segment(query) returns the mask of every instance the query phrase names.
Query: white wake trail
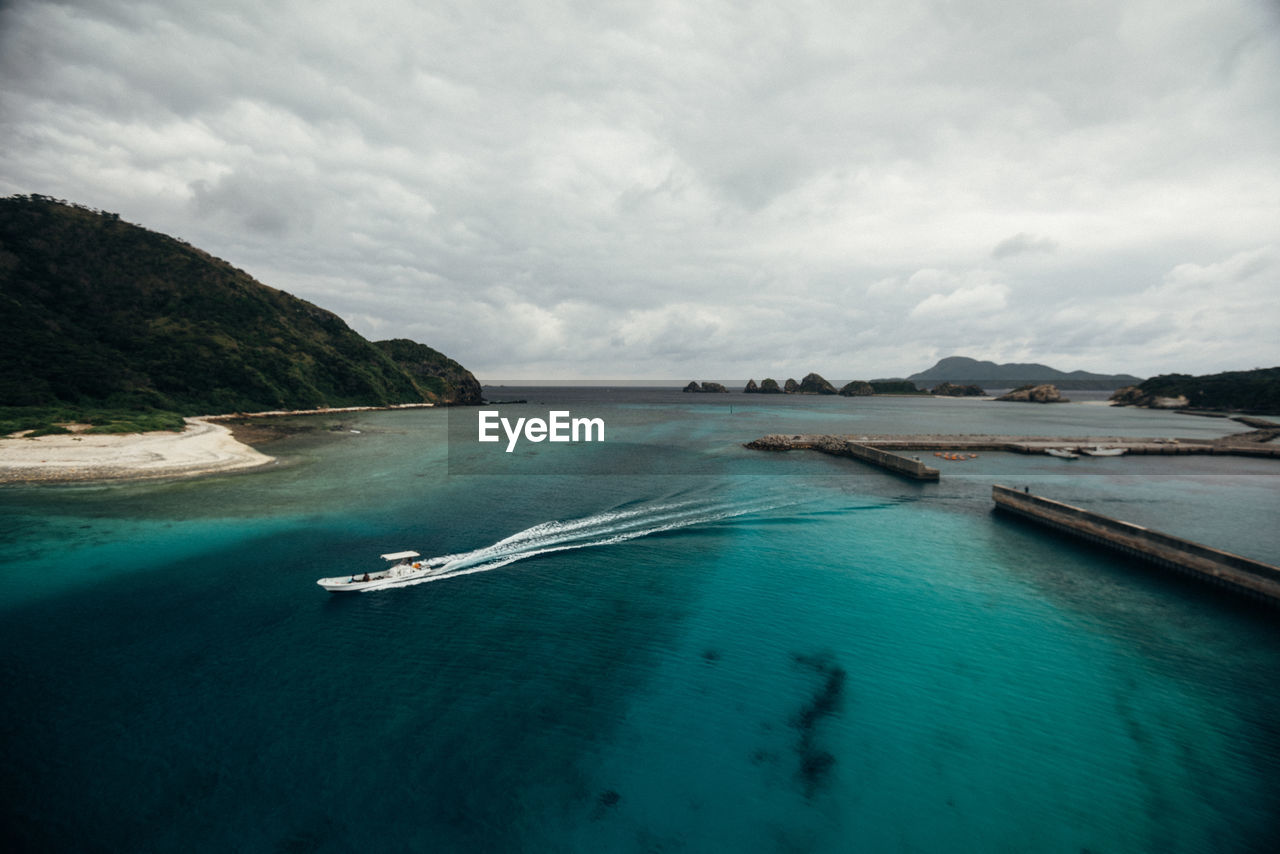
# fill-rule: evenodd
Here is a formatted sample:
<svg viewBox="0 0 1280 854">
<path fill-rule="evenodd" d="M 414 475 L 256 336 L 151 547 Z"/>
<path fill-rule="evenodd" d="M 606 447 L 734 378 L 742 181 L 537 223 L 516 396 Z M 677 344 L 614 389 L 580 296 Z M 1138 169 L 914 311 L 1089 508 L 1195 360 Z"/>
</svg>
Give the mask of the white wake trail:
<svg viewBox="0 0 1280 854">
<path fill-rule="evenodd" d="M 615 544 L 650 535 L 774 509 L 785 504 L 762 499 L 743 503 L 702 504 L 691 501 L 659 504 L 625 510 L 609 511 L 578 519 L 544 522 L 509 536 L 491 545 L 468 552 L 433 557 L 424 562 L 431 567 L 439 567 L 438 571 L 424 577 L 410 579 L 387 587 L 404 587 L 493 570 L 539 555 Z"/>
</svg>

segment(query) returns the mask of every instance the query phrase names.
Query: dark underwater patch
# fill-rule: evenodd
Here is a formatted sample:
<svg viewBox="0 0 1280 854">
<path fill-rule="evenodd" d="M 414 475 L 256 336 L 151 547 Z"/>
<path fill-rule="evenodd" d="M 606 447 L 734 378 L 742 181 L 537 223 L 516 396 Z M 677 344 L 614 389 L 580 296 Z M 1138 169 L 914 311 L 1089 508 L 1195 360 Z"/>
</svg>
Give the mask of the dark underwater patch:
<svg viewBox="0 0 1280 854">
<path fill-rule="evenodd" d="M 818 679 L 818 685 L 790 723 L 798 732 L 798 740 L 795 748 L 798 760 L 797 774 L 807 798 L 811 798 L 826 785 L 837 761 L 834 754 L 822 747 L 818 738 L 818 727 L 822 720 L 840 710 L 844 696 L 846 671 L 836 663 L 832 655 L 828 653 L 811 655 L 792 653 L 792 659 L 798 665 L 814 672 Z"/>
<path fill-rule="evenodd" d="M 591 814 L 591 820 L 596 821 L 600 820 L 611 809 L 617 806 L 622 799 L 620 793 L 612 789 L 607 789 L 598 796 L 595 806 Z"/>
</svg>

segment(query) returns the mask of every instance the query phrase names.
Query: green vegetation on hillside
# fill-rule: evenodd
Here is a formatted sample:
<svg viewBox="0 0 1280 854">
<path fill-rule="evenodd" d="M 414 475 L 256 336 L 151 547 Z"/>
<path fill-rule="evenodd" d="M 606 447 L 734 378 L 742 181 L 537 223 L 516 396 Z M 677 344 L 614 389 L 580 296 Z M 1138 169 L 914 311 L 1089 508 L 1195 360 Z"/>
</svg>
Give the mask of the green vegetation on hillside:
<svg viewBox="0 0 1280 854">
<path fill-rule="evenodd" d="M 930 390 L 930 394 L 937 396 L 951 396 L 955 397 L 982 396 L 986 394 L 985 390 L 981 386 L 974 384 L 967 384 L 961 385 L 948 382 L 944 382 L 937 385 Z"/>
<path fill-rule="evenodd" d="M 869 396 L 875 394 L 873 386 L 868 381 L 854 380 L 847 383 L 839 390 L 838 395 L 849 397 L 862 396 Z"/>
<path fill-rule="evenodd" d="M 482 402 L 481 387 L 476 378 L 459 363 L 428 346 L 408 339 L 392 339 L 372 342 L 410 377 L 425 393 L 438 399 L 460 404 L 478 404 Z"/>
<path fill-rule="evenodd" d="M 1174 398 L 1184 395 L 1192 408 L 1263 412 L 1273 413 L 1280 412 L 1280 366 L 1243 371 L 1235 371 L 1199 376 L 1180 374 L 1161 375 L 1146 380 L 1137 387 L 1148 398 Z"/>
<path fill-rule="evenodd" d="M 385 347 L 368 342 L 332 313 L 254 280 L 248 274 L 181 241 L 119 220 L 118 215 L 95 211 L 40 196 L 0 198 L 0 407 L 62 408 L 81 420 L 104 419 L 112 411 L 129 413 L 124 423 L 146 413 L 192 414 L 454 400 L 466 370 L 430 348 L 422 348 L 448 370 L 443 376 L 425 370 L 407 373 Z"/>
<path fill-rule="evenodd" d="M 123 410 L 91 406 L 0 406 L 0 437 L 19 431 L 32 431 L 28 437 L 71 432 L 63 424 L 86 424 L 91 425 L 84 433 L 126 433 L 164 430 L 179 431 L 185 428 L 183 417 L 177 413 L 157 410 Z"/>
<path fill-rule="evenodd" d="M 897 379 L 888 379 L 884 380 L 874 380 L 870 382 L 875 394 L 908 394 L 915 395 L 928 393 L 921 390 L 912 381 Z"/>
</svg>

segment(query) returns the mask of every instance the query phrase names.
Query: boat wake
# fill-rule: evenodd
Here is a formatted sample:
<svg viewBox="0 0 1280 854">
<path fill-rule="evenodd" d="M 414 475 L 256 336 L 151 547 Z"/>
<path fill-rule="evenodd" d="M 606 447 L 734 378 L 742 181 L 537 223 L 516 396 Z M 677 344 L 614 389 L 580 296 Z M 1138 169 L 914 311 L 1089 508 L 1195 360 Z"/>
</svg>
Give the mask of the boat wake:
<svg viewBox="0 0 1280 854">
<path fill-rule="evenodd" d="M 429 558 L 422 564 L 431 570 L 428 574 L 378 588 L 404 587 L 493 570 L 526 559 L 550 553 L 617 544 L 632 539 L 779 508 L 793 502 L 771 501 L 764 498 L 744 503 L 711 503 L 692 501 L 652 504 L 634 508 L 613 510 L 576 519 L 540 523 L 487 546 L 472 551 Z"/>
</svg>

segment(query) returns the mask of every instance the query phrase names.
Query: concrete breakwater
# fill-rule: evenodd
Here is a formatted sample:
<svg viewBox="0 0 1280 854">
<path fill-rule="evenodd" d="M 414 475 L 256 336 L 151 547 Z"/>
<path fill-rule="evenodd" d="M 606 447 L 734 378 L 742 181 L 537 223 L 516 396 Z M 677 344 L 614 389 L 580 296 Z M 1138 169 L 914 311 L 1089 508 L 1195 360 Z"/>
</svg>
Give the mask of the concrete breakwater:
<svg viewBox="0 0 1280 854">
<path fill-rule="evenodd" d="M 862 460 L 904 477 L 916 480 L 939 481 L 939 471 L 923 464 L 920 460 L 903 456 L 843 437 L 824 435 L 769 435 L 746 444 L 745 447 L 758 450 L 783 451 L 799 449 L 810 449 L 829 454 Z"/>
<path fill-rule="evenodd" d="M 1025 454 L 1044 454 L 1048 448 L 1078 449 L 1099 446 L 1124 449 L 1127 454 L 1164 456 L 1202 454 L 1261 456 L 1280 458 L 1280 446 L 1271 442 L 1275 433 L 1259 430 L 1211 440 L 1101 436 L 1051 437 L 1045 436 L 916 434 L 912 435 L 769 435 L 748 443 L 745 447 L 766 450 L 788 450 L 805 448 L 819 450 L 847 443 L 896 454 L 917 451 L 1007 452 Z"/>
<path fill-rule="evenodd" d="M 1081 539 L 1273 605 L 1280 606 L 1280 568 L 1255 560 L 1105 516 L 1077 507 L 1000 485 L 993 485 L 993 496 L 996 509 Z"/>
</svg>

